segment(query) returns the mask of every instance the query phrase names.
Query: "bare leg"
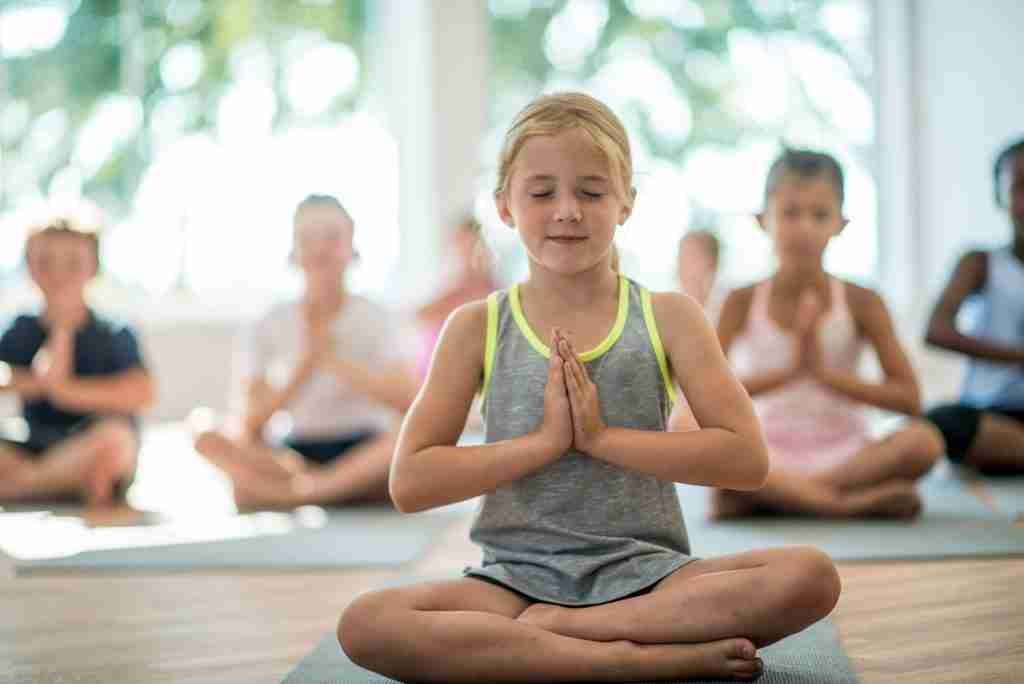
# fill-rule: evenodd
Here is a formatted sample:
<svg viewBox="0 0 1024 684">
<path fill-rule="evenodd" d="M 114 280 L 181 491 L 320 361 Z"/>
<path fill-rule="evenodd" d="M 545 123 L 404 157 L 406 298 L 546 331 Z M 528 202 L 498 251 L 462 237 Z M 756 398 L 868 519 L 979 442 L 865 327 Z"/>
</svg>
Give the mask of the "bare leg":
<svg viewBox="0 0 1024 684">
<path fill-rule="evenodd" d="M 965 463 L 974 467 L 983 472 L 1002 473 L 1024 473 L 1024 424 L 1004 416 L 985 412 L 980 419 L 978 432 L 964 460 Z"/>
<path fill-rule="evenodd" d="M 138 445 L 134 431 L 124 420 L 108 419 L 100 422 L 53 447 L 37 460 L 27 460 L 15 475 L 0 485 L 0 497 L 18 500 L 30 500 L 70 494 L 83 494 L 87 504 L 97 506 L 111 504 L 115 482 L 131 473 L 134 467 Z"/>
<path fill-rule="evenodd" d="M 309 470 L 300 495 L 304 503 L 312 504 L 347 501 L 376 502 L 386 502 L 390 500 L 388 492 L 388 475 L 397 437 L 396 433 L 388 433 L 373 438 L 345 453 L 342 457 L 323 467 Z"/>
<path fill-rule="evenodd" d="M 231 439 L 217 431 L 208 431 L 200 433 L 196 438 L 194 445 L 196 450 L 208 460 L 224 469 L 243 469 L 248 472 L 255 472 L 270 478 L 287 479 L 306 469 L 304 461 L 299 455 L 288 449 L 276 449 L 257 442 L 242 442 Z"/>
<path fill-rule="evenodd" d="M 845 491 L 873 486 L 889 480 L 917 480 L 927 474 L 944 452 L 944 442 L 941 434 L 930 422 L 915 419 L 902 429 L 878 441 L 872 442 L 846 461 L 815 476 L 819 480 Z"/>
<path fill-rule="evenodd" d="M 774 469 L 770 473 L 764 486 L 756 492 L 745 492 L 717 489 L 712 493 L 712 516 L 720 518 L 734 517 L 762 513 L 774 513 L 828 517 L 856 517 L 863 516 L 905 518 L 912 517 L 920 513 L 921 503 L 913 482 L 894 480 L 848 492 L 800 473 Z"/>
<path fill-rule="evenodd" d="M 518 618 L 566 636 L 598 641 L 630 640 L 642 643 L 698 643 L 742 635 L 751 639 L 757 647 L 762 647 L 799 631 L 827 616 L 835 606 L 840 592 L 840 580 L 832 561 L 823 553 L 809 546 L 755 551 L 691 562 L 665 579 L 650 593 L 598 606 L 577 609 L 536 603 Z"/>
<path fill-rule="evenodd" d="M 516 619 L 529 604 L 508 590 L 476 580 L 464 579 L 368 593 L 358 598 L 344 611 L 338 626 L 339 643 L 354 663 L 401 681 L 434 682 L 522 682 L 631 681 L 676 678 L 717 678 L 750 679 L 760 674 L 761 666 L 750 640 L 739 638 L 696 644 L 642 645 L 627 641 L 599 642 L 566 637 Z"/>
<path fill-rule="evenodd" d="M 215 432 L 205 432 L 196 439 L 197 450 L 226 473 L 232 481 L 236 503 L 240 508 L 273 507 L 291 507 L 309 504 L 378 501 L 388 501 L 387 479 L 396 436 L 390 433 L 376 437 L 354 448 L 327 466 L 309 466 L 298 454 L 287 449 L 273 449 L 261 444 L 241 445 Z"/>
</svg>

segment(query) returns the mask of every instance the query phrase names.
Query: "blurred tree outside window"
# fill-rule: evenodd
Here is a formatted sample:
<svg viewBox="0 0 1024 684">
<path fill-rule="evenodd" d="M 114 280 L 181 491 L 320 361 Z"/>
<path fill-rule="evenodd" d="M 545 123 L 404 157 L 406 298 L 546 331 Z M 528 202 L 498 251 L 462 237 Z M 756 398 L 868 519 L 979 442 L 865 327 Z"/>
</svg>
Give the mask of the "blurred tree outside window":
<svg viewBox="0 0 1024 684">
<path fill-rule="evenodd" d="M 355 277 L 368 287 L 381 286 L 396 266 L 398 253 L 398 152 L 393 136 L 364 107 L 367 91 L 368 0 L 8 0 L 0 5 L 0 271 L 8 281 L 20 273 L 23 230 L 37 216 L 67 209 L 104 223 L 105 285 L 152 295 L 182 290 L 193 295 L 245 289 L 275 293 L 295 282 L 288 268 L 293 206 L 311 192 L 338 194 L 356 220 L 361 261 Z"/>
<path fill-rule="evenodd" d="M 512 232 L 498 223 L 492 207 L 494 171 L 502 137 L 516 111 L 540 92 L 581 89 L 602 99 L 625 121 L 633 147 L 638 199 L 633 216 L 617 235 L 624 270 L 653 287 L 673 288 L 676 244 L 681 234 L 691 228 L 712 228 L 724 242 L 722 278 L 734 285 L 771 272 L 771 247 L 751 216 L 761 209 L 765 173 L 783 143 L 825 150 L 837 156 L 846 171 L 846 213 L 852 222 L 826 253 L 826 264 L 837 273 L 867 282 L 874 281 L 878 238 L 874 177 L 875 136 L 872 91 L 871 9 L 867 0 L 489 0 L 492 35 L 492 127 L 480 163 L 493 172 L 481 184 L 476 206 L 488 225 L 488 238 L 507 277 L 518 278 L 525 272 L 526 259 Z"/>
</svg>

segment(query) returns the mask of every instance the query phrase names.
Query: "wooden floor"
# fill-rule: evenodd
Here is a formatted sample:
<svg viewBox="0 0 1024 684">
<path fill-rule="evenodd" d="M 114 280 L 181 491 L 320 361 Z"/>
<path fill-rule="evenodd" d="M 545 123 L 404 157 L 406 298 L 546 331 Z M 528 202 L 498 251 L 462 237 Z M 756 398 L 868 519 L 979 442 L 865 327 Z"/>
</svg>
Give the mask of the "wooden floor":
<svg viewBox="0 0 1024 684">
<path fill-rule="evenodd" d="M 308 574 L 221 574 L 154 576 L 121 575 L 98 577 L 62 576 L 14 578 L 10 564 L 0 559 L 0 682 L 43 684 L 126 684 L 176 682 L 199 684 L 277 682 L 333 628 L 342 609 L 357 593 L 396 576 L 397 572 L 367 571 Z M 847 650 L 864 683 L 1024 682 L 1024 559 L 842 565 L 844 589 L 835 617 Z M 468 518 L 454 525 L 431 554 L 404 570 L 402 574 L 455 575 L 467 564 L 478 561 L 477 551 L 467 542 Z"/>
</svg>

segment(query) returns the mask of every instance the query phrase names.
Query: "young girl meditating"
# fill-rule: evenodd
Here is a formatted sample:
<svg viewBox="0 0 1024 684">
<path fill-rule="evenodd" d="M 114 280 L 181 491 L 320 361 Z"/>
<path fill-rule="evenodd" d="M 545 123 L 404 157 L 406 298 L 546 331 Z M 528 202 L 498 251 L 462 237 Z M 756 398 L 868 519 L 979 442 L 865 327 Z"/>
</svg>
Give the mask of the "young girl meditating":
<svg viewBox="0 0 1024 684">
<path fill-rule="evenodd" d="M 844 229 L 842 168 L 827 154 L 804 150 L 787 150 L 771 165 L 766 184 L 764 209 L 757 219 L 774 243 L 779 268 L 770 279 L 729 293 L 718 322 L 719 338 L 756 405 L 771 455 L 773 469 L 764 487 L 756 492 L 717 491 L 714 512 L 721 517 L 766 512 L 835 517 L 872 516 L 905 518 L 917 515 L 922 506 L 914 485 L 943 453 L 941 434 L 928 422 L 914 418 L 882 440 L 871 439 L 864 410 L 868 405 L 916 417 L 920 410 L 919 387 L 912 367 L 899 341 L 883 299 L 872 290 L 842 281 L 825 272 L 822 259 L 827 244 Z M 865 345 L 874 348 L 885 376 L 879 384 L 858 376 L 859 360 Z"/>
<path fill-rule="evenodd" d="M 635 196 L 628 139 L 620 121 L 605 105 L 584 94 L 559 94 L 539 98 L 517 115 L 504 142 L 495 197 L 500 218 L 520 236 L 531 267 L 527 281 L 457 310 L 446 324 L 425 385 L 403 423 L 389 484 L 397 508 L 412 512 L 484 495 L 470 537 L 483 548 L 483 561 L 460 578 L 368 593 L 355 600 L 341 616 L 337 634 L 344 650 L 357 664 L 399 680 L 461 682 L 623 681 L 699 677 L 753 679 L 763 670 L 756 649 L 801 630 L 830 613 L 838 597 L 839 581 L 831 560 L 813 548 L 758 551 L 711 559 L 691 555 L 674 482 L 757 489 L 768 470 L 767 454 L 750 401 L 733 375 L 698 304 L 678 293 L 653 294 L 611 269 L 612 236 L 629 217 Z M 485 445 L 455 447 L 476 392 L 484 392 Z M 702 428 L 688 432 L 665 431 L 677 379 Z"/>
</svg>

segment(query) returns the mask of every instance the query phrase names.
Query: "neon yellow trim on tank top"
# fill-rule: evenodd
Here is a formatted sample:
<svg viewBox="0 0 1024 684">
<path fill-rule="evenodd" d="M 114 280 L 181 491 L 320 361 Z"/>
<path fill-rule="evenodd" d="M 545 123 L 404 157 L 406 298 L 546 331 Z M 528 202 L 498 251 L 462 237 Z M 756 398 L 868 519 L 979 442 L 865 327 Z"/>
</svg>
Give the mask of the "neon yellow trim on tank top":
<svg viewBox="0 0 1024 684">
<path fill-rule="evenodd" d="M 487 322 L 485 342 L 485 351 L 482 383 L 480 389 L 481 398 L 485 396 L 488 389 L 492 372 L 496 348 L 498 312 L 498 295 L 495 291 L 487 296 Z"/>
<path fill-rule="evenodd" d="M 619 338 L 625 325 L 629 309 L 629 281 L 625 276 L 619 275 L 619 300 L 616 320 L 611 330 L 602 342 L 595 348 L 580 354 L 580 360 L 586 362 L 593 360 L 599 357 L 611 348 Z M 515 284 L 509 290 L 509 301 L 513 317 L 520 330 L 535 350 L 546 358 L 550 358 L 550 349 L 534 332 L 523 314 L 518 291 L 519 285 Z"/>
<path fill-rule="evenodd" d="M 640 294 L 645 323 L 649 334 L 650 340 L 658 362 L 667 394 L 671 403 L 675 404 L 678 400 L 671 374 L 669 372 L 666 354 L 659 335 L 651 301 L 650 292 L 645 288 L 641 288 Z"/>
</svg>

